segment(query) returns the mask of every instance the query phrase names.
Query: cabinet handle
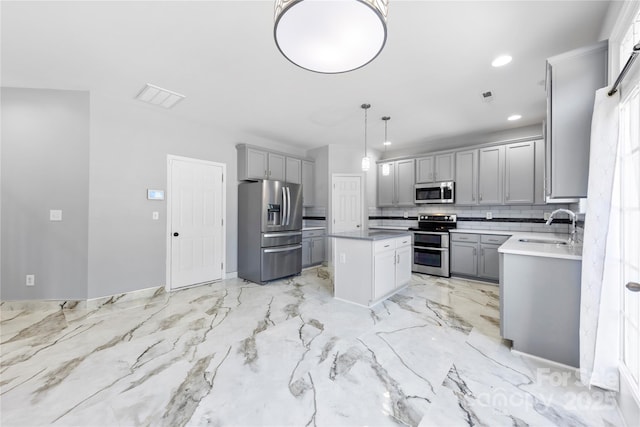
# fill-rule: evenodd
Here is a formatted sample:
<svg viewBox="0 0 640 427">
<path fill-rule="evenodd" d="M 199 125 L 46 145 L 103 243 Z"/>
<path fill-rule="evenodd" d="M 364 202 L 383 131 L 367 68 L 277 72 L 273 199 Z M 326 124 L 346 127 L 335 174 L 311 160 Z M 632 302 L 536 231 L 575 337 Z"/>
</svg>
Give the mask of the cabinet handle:
<svg viewBox="0 0 640 427">
<path fill-rule="evenodd" d="M 476 256 L 477 254 L 477 250 L 475 247 L 473 250 L 473 255 Z"/>
<path fill-rule="evenodd" d="M 437 180 L 437 172 L 435 172 L 434 175 L 434 180 Z"/>
<path fill-rule="evenodd" d="M 481 249 L 481 256 L 484 257 L 484 249 L 485 248 Z"/>
<path fill-rule="evenodd" d="M 479 201 L 482 201 L 483 197 L 482 199 L 482 194 L 480 194 L 479 197 Z"/>
<path fill-rule="evenodd" d="M 397 255 L 396 258 L 397 262 L 395 263 L 400 264 L 400 255 Z"/>
</svg>

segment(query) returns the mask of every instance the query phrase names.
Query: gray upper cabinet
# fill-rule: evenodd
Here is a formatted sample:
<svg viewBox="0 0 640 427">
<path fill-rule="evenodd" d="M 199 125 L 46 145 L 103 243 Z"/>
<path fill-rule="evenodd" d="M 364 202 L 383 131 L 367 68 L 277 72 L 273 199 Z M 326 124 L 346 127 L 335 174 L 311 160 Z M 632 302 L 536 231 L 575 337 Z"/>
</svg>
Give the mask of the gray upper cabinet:
<svg viewBox="0 0 640 427">
<path fill-rule="evenodd" d="M 595 91 L 607 85 L 608 42 L 604 41 L 594 45 L 564 53 L 547 59 L 546 89 L 547 93 L 547 114 L 546 127 L 547 151 L 547 195 L 549 199 L 561 199 L 584 198 L 587 194 L 591 121 L 593 110 Z"/>
<path fill-rule="evenodd" d="M 428 157 L 416 158 L 416 183 L 426 183 L 434 181 L 434 156 L 426 156 Z"/>
<path fill-rule="evenodd" d="M 389 175 L 382 174 L 383 164 L 377 164 L 377 206 L 386 207 L 394 206 L 395 198 L 395 162 L 388 162 L 389 171 Z"/>
<path fill-rule="evenodd" d="M 505 196 L 504 201 L 508 204 L 534 204 L 535 145 L 535 141 L 528 141 L 517 143 L 509 144 L 505 146 Z"/>
<path fill-rule="evenodd" d="M 469 150 L 465 151 L 460 151 L 455 153 L 455 203 L 461 205 L 473 205 L 477 204 L 477 182 L 478 160 L 478 150 Z"/>
<path fill-rule="evenodd" d="M 268 154 L 268 179 L 273 180 L 280 180 L 284 181 L 286 178 L 285 167 L 285 157 L 286 156 L 270 152 Z"/>
<path fill-rule="evenodd" d="M 413 159 L 396 162 L 396 179 L 397 183 L 396 188 L 396 204 L 399 206 L 410 206 L 414 205 L 415 199 L 414 191 L 415 177 L 415 163 Z"/>
<path fill-rule="evenodd" d="M 534 204 L 540 205 L 546 203 L 545 185 L 545 144 L 544 140 L 536 140 L 534 144 Z"/>
<path fill-rule="evenodd" d="M 238 144 L 236 147 L 237 151 L 238 171 L 237 179 L 240 181 L 265 179 L 287 181 L 287 182 L 300 184 L 303 180 L 302 159 L 286 156 L 285 154 L 262 149 L 258 147 L 245 144 Z M 314 188 L 311 184 L 310 188 Z"/>
<path fill-rule="evenodd" d="M 307 160 L 302 160 L 302 173 L 303 195 L 303 206 L 314 206 L 315 202 L 315 163 Z"/>
<path fill-rule="evenodd" d="M 396 161 L 387 163 L 389 166 L 389 176 L 382 173 L 384 163 L 377 164 L 377 184 L 378 182 L 377 206 L 383 207 L 396 206 L 414 206 L 414 200 L 415 168 L 415 163 L 414 159 Z"/>
<path fill-rule="evenodd" d="M 289 183 L 302 184 L 302 161 L 303 160 L 289 157 L 286 157 L 286 176 L 285 181 Z"/>
<path fill-rule="evenodd" d="M 247 147 L 238 147 L 238 180 L 263 179 L 268 179 L 268 152 Z"/>
<path fill-rule="evenodd" d="M 454 172 L 455 168 L 454 163 L 454 153 L 445 153 L 447 154 L 435 155 L 435 172 L 434 181 L 449 181 L 454 180 L 455 177 Z"/>
<path fill-rule="evenodd" d="M 449 181 L 454 180 L 454 153 L 446 153 L 437 155 L 424 157 L 416 159 L 416 183 L 424 183 L 442 181 Z"/>
<path fill-rule="evenodd" d="M 479 204 L 503 204 L 503 197 L 504 169 L 504 158 L 505 146 L 495 146 L 479 149 L 478 186 L 479 190 L 478 199 Z"/>
</svg>

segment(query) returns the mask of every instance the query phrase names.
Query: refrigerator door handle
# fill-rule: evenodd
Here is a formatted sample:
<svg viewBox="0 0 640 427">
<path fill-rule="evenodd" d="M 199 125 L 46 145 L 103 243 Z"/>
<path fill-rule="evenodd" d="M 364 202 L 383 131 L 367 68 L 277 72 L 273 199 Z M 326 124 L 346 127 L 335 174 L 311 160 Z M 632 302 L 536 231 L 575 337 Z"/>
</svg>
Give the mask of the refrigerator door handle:
<svg viewBox="0 0 640 427">
<path fill-rule="evenodd" d="M 290 187 L 286 187 L 287 193 L 287 225 L 290 225 L 291 213 L 291 200 Z"/>
<path fill-rule="evenodd" d="M 273 253 L 286 252 L 301 249 L 303 245 L 297 245 L 293 246 L 290 246 L 282 248 L 267 249 L 263 249 L 264 254 L 265 253 Z"/>
<path fill-rule="evenodd" d="M 282 202 L 281 217 L 281 221 L 280 225 L 282 226 L 286 225 L 286 191 L 284 187 L 282 187 Z"/>
</svg>

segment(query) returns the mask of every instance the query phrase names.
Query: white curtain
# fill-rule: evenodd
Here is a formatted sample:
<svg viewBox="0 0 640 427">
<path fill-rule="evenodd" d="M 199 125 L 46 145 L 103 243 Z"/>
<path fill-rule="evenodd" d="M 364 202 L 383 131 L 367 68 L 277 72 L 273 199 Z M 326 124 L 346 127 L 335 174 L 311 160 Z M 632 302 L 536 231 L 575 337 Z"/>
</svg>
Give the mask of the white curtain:
<svg viewBox="0 0 640 427">
<path fill-rule="evenodd" d="M 608 96 L 608 87 L 596 91 L 592 123 L 587 203 L 584 232 L 584 247 L 582 257 L 581 308 L 580 313 L 580 363 L 581 379 L 584 384 L 597 386 L 611 390 L 618 390 L 617 366 L 619 358 L 619 241 L 619 184 L 616 179 L 617 173 L 619 113 L 619 95 Z"/>
</svg>

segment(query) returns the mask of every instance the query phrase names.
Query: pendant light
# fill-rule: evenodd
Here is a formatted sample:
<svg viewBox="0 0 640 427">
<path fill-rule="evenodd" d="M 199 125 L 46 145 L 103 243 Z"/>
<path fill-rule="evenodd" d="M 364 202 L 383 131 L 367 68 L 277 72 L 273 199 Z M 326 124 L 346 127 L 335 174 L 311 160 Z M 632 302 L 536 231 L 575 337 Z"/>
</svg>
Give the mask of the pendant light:
<svg viewBox="0 0 640 427">
<path fill-rule="evenodd" d="M 364 156 L 362 159 L 362 170 L 366 172 L 367 171 L 369 170 L 370 166 L 370 160 L 368 156 L 367 155 L 367 111 L 371 106 L 372 105 L 366 103 L 361 105 L 361 108 L 364 109 L 365 116 L 364 125 L 365 123 L 364 130 Z"/>
<path fill-rule="evenodd" d="M 388 0 L 276 0 L 274 18 L 274 38 L 279 51 L 292 63 L 302 68 L 319 73 L 340 73 L 355 70 L 367 64 L 377 57 L 386 43 L 387 31 L 386 23 Z"/>
<path fill-rule="evenodd" d="M 388 120 L 390 120 L 390 116 L 385 116 L 381 118 L 384 121 L 385 125 L 385 136 L 383 144 L 385 148 L 385 153 L 386 151 L 386 147 L 391 144 L 387 137 L 387 128 Z M 390 174 L 390 167 L 389 163 L 384 163 L 382 166 L 382 175 L 387 176 Z"/>
</svg>

